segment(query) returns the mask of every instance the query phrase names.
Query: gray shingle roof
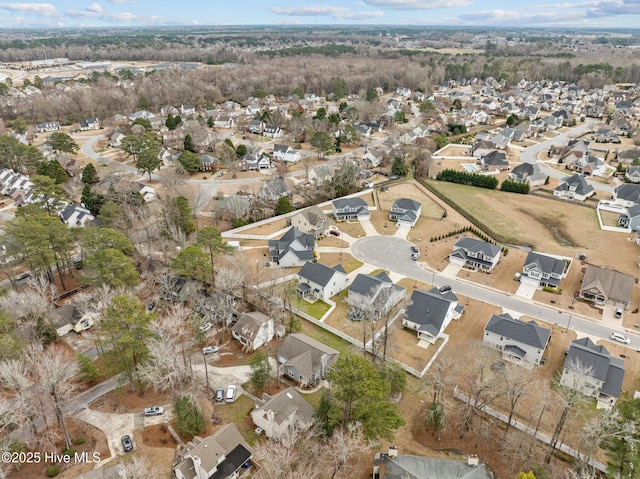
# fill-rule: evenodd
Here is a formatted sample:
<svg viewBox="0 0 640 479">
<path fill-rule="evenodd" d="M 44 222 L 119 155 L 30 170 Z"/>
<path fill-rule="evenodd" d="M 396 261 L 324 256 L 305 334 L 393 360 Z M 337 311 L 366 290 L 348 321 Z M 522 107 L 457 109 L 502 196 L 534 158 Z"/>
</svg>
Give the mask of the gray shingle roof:
<svg viewBox="0 0 640 479">
<path fill-rule="evenodd" d="M 322 286 L 327 286 L 337 273 L 339 275 L 344 273 L 320 263 L 315 263 L 308 261 L 303 266 L 298 274 L 302 278 L 309 280 L 309 281 Z"/>
<path fill-rule="evenodd" d="M 622 360 L 612 357 L 608 351 L 604 346 L 598 346 L 587 337 L 572 341 L 563 368 L 568 369 L 570 365 L 579 363 L 583 366 L 591 367 L 593 377 L 604 382 L 601 391 L 606 394 L 612 397 L 619 397 L 622 387 L 622 383 L 624 375 L 624 364 Z"/>
<path fill-rule="evenodd" d="M 580 195 L 586 195 L 595 190 L 585 179 L 582 174 L 578 173 L 574 175 L 561 180 L 561 183 L 556 187 L 555 191 L 568 191 L 570 188 L 575 187 L 574 192 Z"/>
<path fill-rule="evenodd" d="M 399 198 L 392 204 L 392 209 L 397 209 L 416 212 L 421 208 L 421 203 L 411 199 L 405 198 Z"/>
<path fill-rule="evenodd" d="M 357 208 L 355 209 L 364 208 L 368 209 L 368 205 L 364 199 L 360 198 L 343 198 L 339 199 L 333 200 L 333 204 L 336 209 L 340 210 L 346 207 Z"/>
<path fill-rule="evenodd" d="M 435 478 L 442 479 L 493 479 L 493 474 L 487 470 L 485 465 L 472 466 L 468 465 L 466 461 L 425 457 L 399 454 L 397 457 L 389 457 L 386 453 L 374 461 L 374 465 L 382 465 L 384 469 L 384 479 L 431 479 Z"/>
<path fill-rule="evenodd" d="M 292 387 L 287 388 L 271 398 L 262 406 L 257 408 L 256 412 L 267 414 L 268 411 L 274 412 L 273 419 L 277 424 L 281 424 L 288 419 L 291 414 L 295 412 L 297 418 L 305 423 L 309 421 L 313 418 L 314 408 Z"/>
<path fill-rule="evenodd" d="M 454 248 L 461 248 L 469 252 L 475 252 L 473 253 L 482 252 L 486 256 L 493 258 L 500 254 L 501 249 L 499 246 L 483 241 L 478 240 L 473 238 L 466 237 L 462 237 L 455 243 Z"/>
<path fill-rule="evenodd" d="M 634 202 L 635 203 L 640 203 L 640 185 L 636 184 L 624 184 L 615 188 L 615 192 L 616 198 Z"/>
<path fill-rule="evenodd" d="M 339 353 L 334 349 L 319 342 L 303 334 L 297 333 L 293 333 L 285 338 L 278 352 L 278 357 L 284 359 L 284 366 L 294 366 L 302 376 L 306 378 L 311 377 L 317 370 L 321 369 L 321 358 L 325 355 L 329 357 L 327 367 L 336 360 Z"/>
<path fill-rule="evenodd" d="M 548 274 L 555 273 L 559 275 L 563 274 L 566 263 L 565 260 L 534 252 L 529 252 L 525 261 L 524 265 L 527 266 L 535 263 L 541 271 Z"/>
<path fill-rule="evenodd" d="M 534 321 L 526 322 L 514 318 L 507 313 L 500 315 L 492 315 L 484 330 L 539 349 L 545 349 L 550 338 L 551 334 L 551 330 L 537 325 Z"/>
<path fill-rule="evenodd" d="M 630 303 L 632 291 L 635 283 L 635 277 L 610 269 L 604 268 L 594 265 L 588 265 L 581 285 L 580 290 L 587 290 L 591 288 L 596 288 L 607 296 L 608 300 L 616 300 Z"/>
<path fill-rule="evenodd" d="M 420 330 L 426 331 L 435 337 L 439 334 L 443 325 L 448 310 L 452 302 L 457 302 L 457 297 L 450 291 L 442 294 L 436 287 L 428 291 L 416 290 L 412 293 L 409 305 L 405 313 L 405 317 L 407 320 L 420 325 Z"/>
</svg>

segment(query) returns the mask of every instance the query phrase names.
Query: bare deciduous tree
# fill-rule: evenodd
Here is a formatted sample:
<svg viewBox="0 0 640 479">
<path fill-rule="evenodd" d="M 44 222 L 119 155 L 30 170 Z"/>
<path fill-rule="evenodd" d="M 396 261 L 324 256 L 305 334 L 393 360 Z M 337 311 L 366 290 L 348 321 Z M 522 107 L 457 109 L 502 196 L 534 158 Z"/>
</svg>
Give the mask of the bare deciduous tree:
<svg viewBox="0 0 640 479">
<path fill-rule="evenodd" d="M 262 441 L 254 447 L 254 458 L 260 467 L 256 479 L 317 479 L 317 442 L 315 438 L 319 435 L 314 428 L 303 430 L 291 425 L 279 438 L 268 441 Z"/>
<path fill-rule="evenodd" d="M 346 466 L 349 460 L 369 450 L 374 444 L 364 438 L 361 426 L 358 422 L 354 422 L 344 427 L 336 428 L 331 436 L 324 441 L 322 447 L 322 454 L 332 465 L 332 472 L 331 479 L 334 479 L 339 472 Z"/>
</svg>

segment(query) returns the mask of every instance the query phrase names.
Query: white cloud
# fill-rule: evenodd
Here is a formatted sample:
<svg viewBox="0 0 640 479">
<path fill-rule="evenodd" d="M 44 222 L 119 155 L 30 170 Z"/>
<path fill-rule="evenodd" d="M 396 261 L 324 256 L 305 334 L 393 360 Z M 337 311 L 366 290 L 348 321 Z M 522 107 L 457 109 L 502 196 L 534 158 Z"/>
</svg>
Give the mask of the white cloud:
<svg viewBox="0 0 640 479">
<path fill-rule="evenodd" d="M 101 6 L 99 4 L 95 3 L 94 3 L 84 8 L 86 11 L 91 12 L 99 13 L 103 11 Z"/>
<path fill-rule="evenodd" d="M 385 15 L 380 11 L 354 11 L 347 7 L 329 6 L 315 5 L 317 6 L 282 8 L 284 7 L 274 7 L 270 8 L 271 12 L 279 15 L 296 16 L 326 16 L 341 20 L 351 19 L 349 20 L 359 20 L 375 18 Z"/>
<path fill-rule="evenodd" d="M 105 0 L 108 2 L 114 4 L 134 4 L 138 2 L 135 0 Z"/>
<path fill-rule="evenodd" d="M 32 14 L 47 17 L 53 17 L 60 16 L 55 6 L 49 3 L 0 3 L 0 8 L 5 10 L 24 13 L 27 14 Z"/>
<path fill-rule="evenodd" d="M 471 0 L 360 0 L 364 4 L 370 6 L 383 8 L 391 10 L 429 10 L 441 8 L 451 8 L 469 6 L 475 3 Z"/>
<path fill-rule="evenodd" d="M 556 9 L 549 9 L 534 11 L 493 9 L 485 11 L 462 14 L 458 17 L 465 22 L 476 25 L 545 25 L 561 23 L 568 24 L 577 21 L 583 20 L 586 16 L 585 11 L 574 10 L 566 11 L 560 11 Z"/>
</svg>

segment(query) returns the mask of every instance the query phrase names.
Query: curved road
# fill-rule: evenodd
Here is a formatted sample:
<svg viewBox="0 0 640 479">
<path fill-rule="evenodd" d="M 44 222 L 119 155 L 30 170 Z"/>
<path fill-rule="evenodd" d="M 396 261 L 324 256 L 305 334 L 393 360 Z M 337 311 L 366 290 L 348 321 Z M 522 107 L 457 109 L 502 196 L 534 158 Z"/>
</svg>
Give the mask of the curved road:
<svg viewBox="0 0 640 479">
<path fill-rule="evenodd" d="M 638 350 L 640 346 L 640 337 L 622 330 L 598 323 L 593 320 L 548 307 L 514 295 L 491 289 L 429 269 L 425 270 L 419 264 L 411 259 L 410 242 L 401 238 L 390 236 L 377 236 L 358 239 L 351 246 L 351 253 L 358 260 L 437 287 L 445 285 L 451 285 L 455 293 L 504 308 L 551 324 L 556 324 L 576 331 L 588 336 L 608 340 L 611 332 L 615 330 L 626 334 L 631 340 L 629 347 Z"/>
</svg>

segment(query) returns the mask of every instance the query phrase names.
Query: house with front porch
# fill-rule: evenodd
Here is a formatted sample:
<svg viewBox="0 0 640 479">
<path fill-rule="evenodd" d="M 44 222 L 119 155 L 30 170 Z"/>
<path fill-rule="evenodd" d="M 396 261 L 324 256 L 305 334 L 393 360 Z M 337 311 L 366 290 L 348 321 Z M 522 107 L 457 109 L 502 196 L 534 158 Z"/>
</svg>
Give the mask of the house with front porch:
<svg viewBox="0 0 640 479">
<path fill-rule="evenodd" d="M 480 163 L 481 167 L 485 170 L 492 170 L 505 171 L 509 169 L 510 165 L 506 158 L 506 153 L 496 150 L 492 150 L 492 151 L 484 155 L 480 159 Z"/>
<path fill-rule="evenodd" d="M 572 341 L 566 356 L 560 380 L 562 386 L 578 391 L 587 396 L 597 399 L 599 407 L 612 407 L 621 394 L 625 370 L 623 359 L 612 356 L 604 346 L 598 346 L 590 338 L 586 337 Z"/>
<path fill-rule="evenodd" d="M 282 366 L 282 374 L 298 382 L 302 386 L 312 385 L 325 378 L 331 367 L 338 358 L 339 352 L 336 350 L 306 335 L 299 333 L 292 333 L 285 338 L 277 352 L 278 361 Z"/>
<path fill-rule="evenodd" d="M 449 258 L 450 263 L 457 264 L 468 269 L 484 271 L 490 273 L 500 260 L 501 249 L 499 246 L 472 238 L 466 237 L 462 237 L 454 244 L 452 253 L 450 253 Z"/>
<path fill-rule="evenodd" d="M 451 321 L 460 317 L 463 312 L 463 307 L 458 304 L 458 299 L 449 287 L 434 288 L 428 291 L 420 290 L 415 290 L 412 294 L 407 308 L 402 321 L 403 328 L 416 331 L 418 339 L 434 344 L 440 338 Z"/>
<path fill-rule="evenodd" d="M 566 276 L 571 265 L 571 261 L 561 258 L 536 252 L 529 252 L 525 261 L 520 278 L 520 282 L 541 288 L 549 288 L 555 290 L 559 288 L 561 282 Z"/>
<path fill-rule="evenodd" d="M 508 313 L 498 315 L 492 315 L 484 330 L 483 345 L 501 351 L 505 360 L 530 368 L 535 365 L 539 365 L 551 337 L 551 329 L 542 327 L 533 321 L 527 322 L 514 318 Z"/>
<path fill-rule="evenodd" d="M 626 171 L 625 176 L 626 181 L 637 184 L 640 183 L 640 166 L 629 166 Z"/>
<path fill-rule="evenodd" d="M 296 288 L 296 295 L 307 300 L 315 300 L 319 299 L 326 302 L 328 299 L 342 291 L 347 286 L 348 280 L 347 274 L 341 265 L 337 265 L 333 267 L 329 267 L 319 263 L 315 263 L 311 261 L 307 261 L 303 266 L 297 275 L 298 285 Z"/>
<path fill-rule="evenodd" d="M 587 267 L 579 290 L 579 297 L 585 300 L 590 301 L 598 305 L 610 305 L 617 308 L 628 309 L 631 302 L 632 293 L 635 282 L 635 277 L 612 269 L 589 264 Z"/>
<path fill-rule="evenodd" d="M 629 184 L 620 185 L 614 188 L 614 192 L 612 197 L 613 203 L 620 206 L 629 207 L 640 203 L 640 184 Z"/>
<path fill-rule="evenodd" d="M 297 211 L 294 215 L 289 218 L 288 225 L 297 227 L 302 233 L 313 234 L 316 239 L 319 239 L 325 236 L 328 232 L 330 228 L 334 223 L 322 210 L 319 206 L 315 205 L 305 209 Z"/>
<path fill-rule="evenodd" d="M 255 312 L 245 313 L 240 316 L 235 324 L 232 328 L 232 336 L 243 345 L 243 350 L 250 351 L 254 351 L 273 339 L 275 332 L 273 319 L 260 312 L 254 311 Z"/>
<path fill-rule="evenodd" d="M 370 219 L 369 206 L 364 199 L 357 197 L 353 198 L 341 198 L 332 201 L 332 212 L 333 216 L 336 221 L 359 221 L 365 219 Z"/>
<path fill-rule="evenodd" d="M 300 161 L 301 157 L 300 152 L 287 145 L 275 144 L 273 148 L 272 155 L 275 160 L 283 161 L 289 163 L 296 163 Z"/>
<path fill-rule="evenodd" d="M 414 200 L 406 198 L 402 198 L 395 200 L 391 207 L 389 217 L 391 221 L 396 221 L 398 226 L 404 225 L 405 226 L 414 227 L 419 217 L 420 217 L 422 204 Z"/>
<path fill-rule="evenodd" d="M 509 174 L 509 179 L 516 181 L 525 183 L 532 187 L 540 186 L 545 184 L 547 176 L 541 170 L 537 163 L 532 164 L 524 162 L 513 168 Z"/>
</svg>

